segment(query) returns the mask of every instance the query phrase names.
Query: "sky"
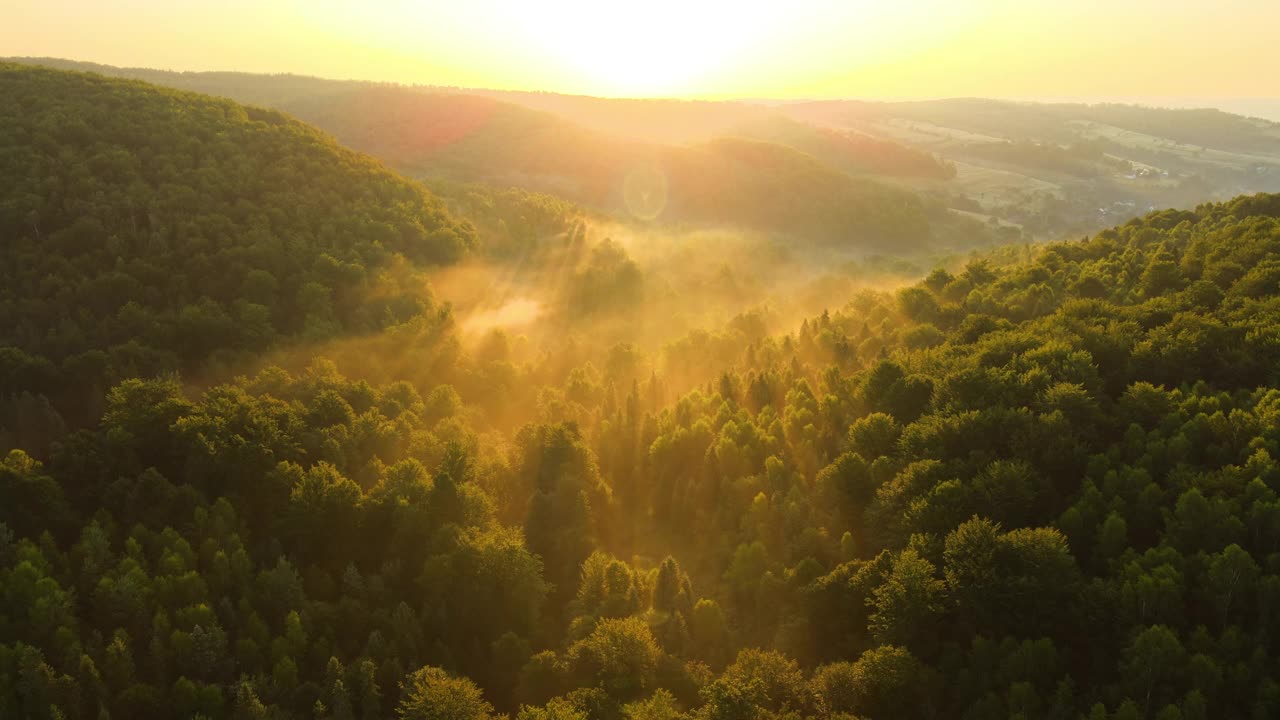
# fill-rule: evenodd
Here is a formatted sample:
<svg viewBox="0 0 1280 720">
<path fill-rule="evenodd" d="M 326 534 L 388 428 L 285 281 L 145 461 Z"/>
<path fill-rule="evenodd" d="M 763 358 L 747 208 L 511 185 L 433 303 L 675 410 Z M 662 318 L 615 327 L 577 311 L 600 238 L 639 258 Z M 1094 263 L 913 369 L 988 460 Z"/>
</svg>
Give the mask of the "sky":
<svg viewBox="0 0 1280 720">
<path fill-rule="evenodd" d="M 0 56 L 42 56 L 158 69 L 278 72 L 419 84 L 552 91 L 605 96 L 715 98 L 954 97 L 1280 98 L 1280 0 L 557 0 L 219 0 L 0 0 Z"/>
</svg>

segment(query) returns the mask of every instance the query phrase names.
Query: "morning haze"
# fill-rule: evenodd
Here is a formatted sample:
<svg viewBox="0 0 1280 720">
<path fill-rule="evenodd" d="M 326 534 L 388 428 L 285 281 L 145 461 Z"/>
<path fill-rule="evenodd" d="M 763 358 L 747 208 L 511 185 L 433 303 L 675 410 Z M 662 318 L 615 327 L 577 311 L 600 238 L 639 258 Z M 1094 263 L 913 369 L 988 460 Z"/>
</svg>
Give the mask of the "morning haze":
<svg viewBox="0 0 1280 720">
<path fill-rule="evenodd" d="M 1280 65 L 1271 30 L 1280 23 L 1280 7 L 1260 0 L 1229 0 L 1217 3 L 1145 0 L 1024 3 L 988 0 L 958 3 L 939 0 L 906 3 L 812 0 L 790 3 L 655 0 L 647 3 L 601 3 L 573 0 L 527 3 L 481 0 L 465 3 L 390 1 L 370 4 L 343 0 L 203 3 L 42 1 L 15 0 L 0 31 L 0 46 L 7 55 L 61 56 L 116 65 L 182 70 L 237 70 L 438 85 L 533 90 L 611 96 L 826 98 L 839 97 L 989 97 L 1102 96 L 1275 98 L 1280 91 L 1267 68 Z"/>
<path fill-rule="evenodd" d="M 1272 3 L 750 2 L 89 2 L 17 0 L 4 9 L 0 56 L 0 718 L 226 720 L 1193 720 L 1280 717 L 1280 141 Z"/>
</svg>

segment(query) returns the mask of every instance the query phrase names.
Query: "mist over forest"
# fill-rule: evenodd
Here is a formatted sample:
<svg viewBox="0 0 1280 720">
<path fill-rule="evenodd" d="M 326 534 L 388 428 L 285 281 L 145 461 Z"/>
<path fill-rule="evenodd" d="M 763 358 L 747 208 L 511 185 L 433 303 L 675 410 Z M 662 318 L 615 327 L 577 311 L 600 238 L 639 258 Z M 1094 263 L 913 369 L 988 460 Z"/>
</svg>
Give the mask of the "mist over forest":
<svg viewBox="0 0 1280 720">
<path fill-rule="evenodd" d="M 846 720 L 927 719 L 1194 720 L 1280 717 L 1280 123 L 1217 110 L 960 98 L 911 101 L 628 98 L 265 74 L 132 68 L 48 57 L 0 60 L 0 718 L 232 720 Z"/>
</svg>

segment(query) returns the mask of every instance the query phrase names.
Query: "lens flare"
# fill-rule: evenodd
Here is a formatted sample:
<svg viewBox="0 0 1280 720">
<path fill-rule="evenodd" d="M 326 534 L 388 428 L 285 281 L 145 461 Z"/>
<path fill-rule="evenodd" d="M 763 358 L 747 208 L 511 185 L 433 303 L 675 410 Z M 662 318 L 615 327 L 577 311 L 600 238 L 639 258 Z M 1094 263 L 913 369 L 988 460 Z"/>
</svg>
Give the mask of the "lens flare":
<svg viewBox="0 0 1280 720">
<path fill-rule="evenodd" d="M 655 164 L 644 164 L 629 170 L 623 182 L 623 198 L 628 210 L 635 218 L 650 221 L 657 219 L 667 206 L 669 189 L 666 174 Z"/>
</svg>

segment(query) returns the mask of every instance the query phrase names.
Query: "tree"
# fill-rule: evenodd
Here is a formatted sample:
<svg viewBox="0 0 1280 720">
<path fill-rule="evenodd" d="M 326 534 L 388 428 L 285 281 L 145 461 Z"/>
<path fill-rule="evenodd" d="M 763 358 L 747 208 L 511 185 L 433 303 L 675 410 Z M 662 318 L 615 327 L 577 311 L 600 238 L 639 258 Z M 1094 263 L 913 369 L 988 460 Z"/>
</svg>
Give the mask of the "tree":
<svg viewBox="0 0 1280 720">
<path fill-rule="evenodd" d="M 998 525 L 976 517 L 956 528 L 945 540 L 944 558 L 947 585 L 957 601 L 957 608 L 962 618 L 979 632 L 992 631 L 1031 633 L 1048 632 L 1061 622 L 1063 611 L 1074 606 L 1073 598 L 1078 591 L 1079 573 L 1061 532 L 1049 528 L 1021 529 L 1002 534 Z"/>
<path fill-rule="evenodd" d="M 918 640 L 931 640 L 936 634 L 934 628 L 943 608 L 944 583 L 934 577 L 936 568 L 913 548 L 904 549 L 894 560 L 891 572 L 884 582 L 874 590 L 868 603 L 874 610 L 870 617 L 868 626 L 878 644 L 912 645 Z"/>
<path fill-rule="evenodd" d="M 484 700 L 480 689 L 468 679 L 455 677 L 440 668 L 426 666 L 410 674 L 402 684 L 402 698 L 396 713 L 403 720 L 485 720 L 493 716 L 493 707 Z"/>
<path fill-rule="evenodd" d="M 573 676 L 581 686 L 592 686 L 600 688 L 619 701 L 633 700 L 654 687 L 662 652 L 644 620 L 634 617 L 617 619 L 606 619 L 597 624 L 589 636 L 571 645 L 567 653 L 567 661 Z"/>
<path fill-rule="evenodd" d="M 607 618 L 627 617 L 641 610 L 640 583 L 635 572 L 630 566 L 598 550 L 583 562 L 578 592 L 574 602 L 574 612 L 580 615 L 596 615 Z"/>
<path fill-rule="evenodd" d="M 690 716 L 680 710 L 677 701 L 671 693 L 663 689 L 659 689 L 647 699 L 630 703 L 623 707 L 622 715 L 625 720 L 685 720 Z"/>
<path fill-rule="evenodd" d="M 45 531 L 62 532 L 70 518 L 70 509 L 62 488 L 58 482 L 43 472 L 43 465 L 29 456 L 23 450 L 13 449 L 0 463 L 0 513 L 0 520 L 21 536 L 34 537 Z"/>
<path fill-rule="evenodd" d="M 886 455 L 892 455 L 895 451 L 902 429 L 892 416 L 882 413 L 872 413 L 853 422 L 848 428 L 848 438 L 850 450 L 865 458 L 873 459 Z"/>
<path fill-rule="evenodd" d="M 816 483 L 825 495 L 824 500 L 841 511 L 844 520 L 851 525 L 856 526 L 862 512 L 875 494 L 876 486 L 871 476 L 870 467 L 861 455 L 851 452 L 842 454 L 817 474 Z"/>
<path fill-rule="evenodd" d="M 894 646 L 884 646 L 866 652 L 854 663 L 847 681 L 847 688 L 852 690 L 851 695 L 843 697 L 842 702 L 848 703 L 856 714 L 873 718 L 884 717 L 922 718 L 931 716 L 935 680 L 929 671 L 906 649 Z"/>
<path fill-rule="evenodd" d="M 1100 557 L 1108 559 L 1117 557 L 1129 545 L 1127 524 L 1122 516 L 1115 512 L 1111 512 L 1098 531 L 1097 550 Z"/>
<path fill-rule="evenodd" d="M 430 632 L 455 647 L 478 646 L 478 650 L 461 653 L 458 658 L 468 672 L 491 666 L 492 660 L 485 651 L 507 632 L 526 638 L 536 629 L 539 616 L 549 592 L 539 560 L 524 547 L 517 531 L 496 528 L 488 531 L 470 530 L 457 536 L 449 550 L 428 558 L 418 579 L 418 586 L 439 620 Z"/>
<path fill-rule="evenodd" d="M 289 507 L 282 521 L 285 537 L 294 540 L 298 549 L 312 561 L 326 563 L 335 570 L 345 565 L 349 556 L 349 540 L 355 536 L 361 517 L 360 502 L 363 496 L 359 486 L 344 476 L 332 464 L 321 462 L 303 473 L 295 467 L 293 473 L 301 476 L 291 490 Z"/>
<path fill-rule="evenodd" d="M 724 575 L 724 579 L 737 603 L 743 607 L 752 607 L 762 576 L 768 571 L 770 564 L 767 550 L 762 542 L 756 541 L 749 544 L 739 545 L 734 552 L 731 562 Z"/>
<path fill-rule="evenodd" d="M 1186 651 L 1174 632 L 1165 626 L 1157 625 L 1142 630 L 1129 645 L 1124 654 L 1123 669 L 1131 697 L 1141 700 L 1144 714 L 1150 707 L 1161 707 L 1172 699 L 1172 692 L 1185 669 Z"/>
<path fill-rule="evenodd" d="M 242 680 L 236 687 L 236 692 L 232 716 L 233 720 L 265 720 L 269 717 L 267 709 L 259 699 L 255 690 L 249 682 Z"/>
<path fill-rule="evenodd" d="M 517 436 L 520 452 L 518 476 L 531 492 L 524 526 L 527 543 L 530 550 L 541 557 L 548 579 L 564 598 L 572 592 L 572 583 L 582 563 L 590 554 L 595 544 L 597 527 L 592 509 L 604 512 L 608 505 L 611 493 L 601 478 L 595 457 L 583 440 L 576 426 L 570 424 L 527 426 Z"/>
<path fill-rule="evenodd" d="M 1208 570 L 1208 588 L 1214 605 L 1220 615 L 1223 625 L 1228 624 L 1232 617 L 1233 604 L 1238 605 L 1250 597 L 1258 581 L 1260 570 L 1257 564 L 1249 554 L 1238 545 L 1233 543 L 1211 558 Z"/>
<path fill-rule="evenodd" d="M 692 599 L 689 592 L 690 584 L 688 576 L 681 569 L 677 561 L 673 557 L 667 556 L 660 565 L 654 587 L 652 605 L 655 610 L 669 614 L 679 611 L 687 614 L 692 608 Z"/>
<path fill-rule="evenodd" d="M 859 683 L 860 679 L 852 662 L 842 661 L 821 666 L 813 672 L 812 684 L 819 703 L 819 710 L 828 715 L 853 714 L 861 700 Z"/>
<path fill-rule="evenodd" d="M 727 660 L 729 652 L 729 632 L 726 618 L 722 609 L 713 599 L 701 598 L 695 604 L 688 624 L 690 636 L 690 654 L 694 657 L 710 664 L 717 665 Z"/>
<path fill-rule="evenodd" d="M 588 715 L 566 700 L 562 699 L 554 699 L 542 707 L 522 706 L 516 716 L 516 720 L 588 720 Z"/>
<path fill-rule="evenodd" d="M 795 661 L 776 652 L 753 649 L 745 649 L 740 652 L 735 660 L 712 684 L 701 690 L 707 705 L 704 710 L 707 716 L 716 720 L 735 720 L 739 718 L 758 717 L 765 712 L 783 716 L 789 713 L 806 713 L 812 708 L 812 700 L 808 686 Z"/>
</svg>

